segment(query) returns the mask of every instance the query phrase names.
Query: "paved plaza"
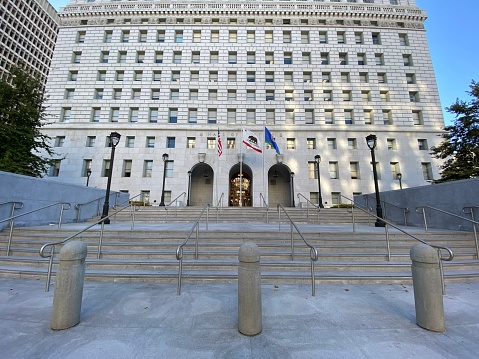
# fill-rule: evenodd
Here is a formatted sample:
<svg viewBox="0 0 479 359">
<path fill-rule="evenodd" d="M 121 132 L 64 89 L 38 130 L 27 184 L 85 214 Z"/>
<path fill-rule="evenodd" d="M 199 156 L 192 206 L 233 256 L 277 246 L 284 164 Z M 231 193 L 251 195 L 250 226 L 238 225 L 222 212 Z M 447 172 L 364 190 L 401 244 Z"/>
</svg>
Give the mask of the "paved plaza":
<svg viewBox="0 0 479 359">
<path fill-rule="evenodd" d="M 177 296 L 175 284 L 85 282 L 80 324 L 72 328 L 55 332 L 50 329 L 54 287 L 46 294 L 43 281 L 1 278 L 0 283 L 0 345 L 2 358 L 21 359 L 41 359 L 178 358 L 255 358 L 305 359 L 330 358 L 432 358 L 477 358 L 479 349 L 479 283 L 449 283 L 444 299 L 446 332 L 442 334 L 426 331 L 416 325 L 412 285 L 317 285 L 315 298 L 311 296 L 311 288 L 307 285 L 262 285 L 263 331 L 258 335 L 250 338 L 237 331 L 237 284 L 191 284 L 184 282 L 181 296 Z"/>
</svg>

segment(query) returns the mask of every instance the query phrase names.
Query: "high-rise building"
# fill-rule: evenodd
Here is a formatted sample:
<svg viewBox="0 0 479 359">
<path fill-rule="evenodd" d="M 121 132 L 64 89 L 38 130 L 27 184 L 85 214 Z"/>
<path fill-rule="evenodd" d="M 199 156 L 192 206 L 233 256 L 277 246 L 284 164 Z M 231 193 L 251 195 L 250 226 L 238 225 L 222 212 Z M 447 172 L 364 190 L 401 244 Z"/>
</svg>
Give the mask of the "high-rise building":
<svg viewBox="0 0 479 359">
<path fill-rule="evenodd" d="M 438 137 L 444 122 L 424 26 L 427 15 L 413 0 L 235 1 L 196 0 L 184 1 L 138 1 L 74 0 L 60 12 L 61 24 L 48 81 L 50 124 L 45 131 L 53 138 L 59 160 L 49 173 L 50 178 L 84 185 L 90 172 L 89 185 L 105 187 L 110 166 L 109 133 L 121 133 L 112 170 L 112 189 L 127 191 L 148 201 L 160 200 L 165 175 L 165 203 L 187 192 L 190 205 L 213 204 L 255 206 L 312 202 L 317 204 L 319 188 L 315 158 L 320 155 L 320 184 L 323 201 L 328 205 L 344 202 L 355 194 L 373 192 L 372 159 L 365 137 L 372 133 L 378 137 L 375 154 L 380 190 L 399 189 L 399 173 L 402 187 L 426 185 L 438 175 L 438 161 L 430 157 L 429 148 L 441 141 Z M 243 128 L 259 144 L 262 154 L 243 145 Z M 264 144 L 265 128 L 270 131 L 281 154 Z M 218 133 L 222 142 L 221 157 L 218 150 Z M 164 153 L 169 155 L 168 162 L 161 159 Z"/>
<path fill-rule="evenodd" d="M 39 78 L 44 82 L 46 81 L 56 41 L 59 19 L 57 12 L 47 0 L 25 0 L 19 1 L 9 0 L 5 0 L 0 3 L 0 18 L 2 26 L 0 26 L 0 78 L 7 78 L 7 75 L 12 65 L 17 65 L 21 62 L 25 64 L 28 71 Z"/>
</svg>

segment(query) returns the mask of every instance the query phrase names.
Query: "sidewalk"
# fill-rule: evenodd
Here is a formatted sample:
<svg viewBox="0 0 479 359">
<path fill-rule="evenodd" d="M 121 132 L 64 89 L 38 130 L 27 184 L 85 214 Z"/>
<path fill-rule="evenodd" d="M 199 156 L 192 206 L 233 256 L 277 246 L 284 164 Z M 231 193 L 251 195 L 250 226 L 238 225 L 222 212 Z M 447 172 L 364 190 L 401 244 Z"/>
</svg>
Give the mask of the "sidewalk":
<svg viewBox="0 0 479 359">
<path fill-rule="evenodd" d="M 446 333 L 440 334 L 427 331 L 416 326 L 413 290 L 411 285 L 317 285 L 315 298 L 311 296 L 311 288 L 307 285 L 262 285 L 263 332 L 253 337 L 244 336 L 237 331 L 237 284 L 209 284 L 193 285 L 184 280 L 181 297 L 176 295 L 176 284 L 140 284 L 86 282 L 84 287 L 81 321 L 76 327 L 54 333 L 50 328 L 50 322 L 54 290 L 44 293 L 44 281 L 18 280 L 0 278 L 0 338 L 1 358 L 12 359 L 46 359 L 175 358 L 249 358 L 307 359 L 328 358 L 426 358 L 477 358 L 479 350 L 479 282 L 448 284 L 444 301 L 446 325 Z"/>
</svg>

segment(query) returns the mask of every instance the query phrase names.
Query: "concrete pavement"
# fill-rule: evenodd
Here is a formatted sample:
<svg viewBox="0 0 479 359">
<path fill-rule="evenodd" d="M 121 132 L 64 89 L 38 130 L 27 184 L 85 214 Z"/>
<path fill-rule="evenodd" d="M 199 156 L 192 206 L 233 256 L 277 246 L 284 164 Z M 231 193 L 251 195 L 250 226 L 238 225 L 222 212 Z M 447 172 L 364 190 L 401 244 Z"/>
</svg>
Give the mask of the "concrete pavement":
<svg viewBox="0 0 479 359">
<path fill-rule="evenodd" d="M 411 285 L 317 285 L 315 298 L 311 296 L 311 288 L 307 285 L 263 285 L 263 331 L 258 335 L 250 338 L 237 331 L 237 284 L 190 284 L 184 280 L 181 297 L 176 295 L 176 284 L 143 284 L 86 282 L 84 287 L 81 322 L 73 328 L 57 332 L 50 330 L 50 323 L 54 289 L 45 294 L 43 281 L 20 280 L 0 278 L 0 357 L 20 359 L 141 358 L 256 358 L 306 359 L 327 358 L 465 358 L 477 358 L 479 350 L 479 282 L 447 284 L 447 294 L 444 298 L 446 332 L 442 334 L 426 331 L 415 324 L 414 296 Z"/>
</svg>

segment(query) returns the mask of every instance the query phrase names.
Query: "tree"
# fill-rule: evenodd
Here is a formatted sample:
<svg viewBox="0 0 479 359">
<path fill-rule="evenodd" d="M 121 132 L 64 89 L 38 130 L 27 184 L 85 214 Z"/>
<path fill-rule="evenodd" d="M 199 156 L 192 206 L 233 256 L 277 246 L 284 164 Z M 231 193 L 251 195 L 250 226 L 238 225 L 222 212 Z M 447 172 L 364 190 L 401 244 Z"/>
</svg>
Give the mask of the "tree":
<svg viewBox="0 0 479 359">
<path fill-rule="evenodd" d="M 40 131 L 41 127 L 45 125 L 45 111 L 43 89 L 40 80 L 30 75 L 22 68 L 17 66 L 10 69 L 9 78 L 0 80 L 0 170 L 29 176 L 42 177 L 53 163 L 51 158 L 54 153 L 49 144 L 50 138 Z M 43 158 L 42 153 L 51 157 Z"/>
<path fill-rule="evenodd" d="M 458 100 L 445 110 L 456 115 L 454 124 L 444 128 L 445 132 L 441 136 L 444 140 L 439 146 L 431 148 L 433 157 L 446 160 L 441 167 L 441 179 L 434 182 L 442 182 L 479 177 L 479 83 L 472 81 L 468 93 L 472 98 L 470 102 Z"/>
</svg>

